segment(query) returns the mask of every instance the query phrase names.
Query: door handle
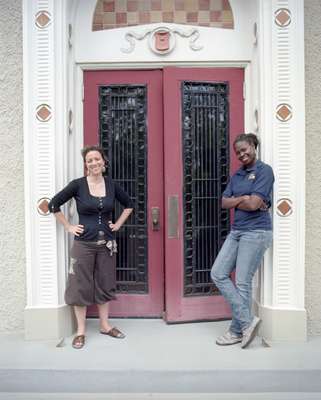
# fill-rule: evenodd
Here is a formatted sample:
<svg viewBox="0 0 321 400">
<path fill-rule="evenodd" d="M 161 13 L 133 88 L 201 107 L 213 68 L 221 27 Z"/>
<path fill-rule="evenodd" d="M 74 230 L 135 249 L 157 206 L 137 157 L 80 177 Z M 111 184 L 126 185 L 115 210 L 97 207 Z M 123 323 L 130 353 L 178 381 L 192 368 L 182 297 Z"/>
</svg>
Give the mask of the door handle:
<svg viewBox="0 0 321 400">
<path fill-rule="evenodd" d="M 160 230 L 160 211 L 159 207 L 153 207 L 151 208 L 152 220 L 152 229 L 153 231 L 157 231 Z"/>
</svg>

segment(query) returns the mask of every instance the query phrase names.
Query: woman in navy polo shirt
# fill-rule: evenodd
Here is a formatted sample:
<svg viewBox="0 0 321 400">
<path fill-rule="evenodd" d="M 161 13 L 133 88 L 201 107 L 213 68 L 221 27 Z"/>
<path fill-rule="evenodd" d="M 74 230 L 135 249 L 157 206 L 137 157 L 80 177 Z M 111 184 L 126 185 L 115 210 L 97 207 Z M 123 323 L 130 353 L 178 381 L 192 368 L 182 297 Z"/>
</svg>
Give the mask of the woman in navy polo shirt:
<svg viewBox="0 0 321 400">
<path fill-rule="evenodd" d="M 130 198 L 110 176 L 103 177 L 107 164 L 107 160 L 102 149 L 97 146 L 83 148 L 82 153 L 86 171 L 86 176 L 71 181 L 64 189 L 54 196 L 48 205 L 50 212 L 54 213 L 56 218 L 74 238 L 71 254 L 65 297 L 66 304 L 73 305 L 77 322 L 77 333 L 71 345 L 78 350 L 85 345 L 85 334 L 86 312 L 87 306 L 97 303 L 100 321 L 100 333 L 117 338 L 124 338 L 125 336 L 121 331 L 109 324 L 108 317 L 108 307 L 109 301 L 115 299 L 116 275 L 116 259 L 117 245 L 115 241 L 114 232 L 119 230 L 132 211 L 132 203 Z M 71 198 L 75 199 L 80 223 L 74 225 L 69 222 L 59 208 Z M 111 219 L 115 200 L 119 201 L 125 209 L 114 224 Z"/>
<path fill-rule="evenodd" d="M 265 251 L 272 244 L 272 226 L 270 212 L 272 191 L 274 180 L 273 170 L 270 166 L 257 159 L 256 150 L 259 144 L 257 137 L 253 134 L 240 134 L 235 140 L 233 146 L 237 157 L 241 164 L 239 170 L 232 176 L 222 197 L 222 208 L 235 209 L 234 220 L 232 228 L 221 249 L 212 267 L 211 276 L 214 282 L 224 297 L 232 307 L 232 321 L 228 331 L 216 340 L 217 345 L 229 345 L 240 343 L 242 348 L 247 347 L 255 337 L 261 320 L 251 314 L 252 299 L 252 279 L 262 260 Z M 235 269 L 235 284 L 231 281 L 230 274 Z"/>
</svg>

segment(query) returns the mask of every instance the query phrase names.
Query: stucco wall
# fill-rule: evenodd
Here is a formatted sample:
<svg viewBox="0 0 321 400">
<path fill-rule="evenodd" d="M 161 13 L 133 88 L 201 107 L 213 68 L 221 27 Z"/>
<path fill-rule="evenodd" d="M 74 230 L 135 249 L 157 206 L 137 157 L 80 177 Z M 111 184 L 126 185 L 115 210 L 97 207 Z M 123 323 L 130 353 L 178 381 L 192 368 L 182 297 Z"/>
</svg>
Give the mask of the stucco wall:
<svg viewBox="0 0 321 400">
<path fill-rule="evenodd" d="M 306 68 L 305 76 L 306 80 L 306 153 L 307 160 L 306 165 L 306 304 L 308 315 L 308 332 L 311 334 L 321 334 L 321 298 L 320 294 L 321 288 L 321 208 L 320 204 L 321 192 L 321 90 L 321 27 L 320 23 L 321 11 L 321 4 L 320 0 L 305 0 L 305 46 Z"/>
<path fill-rule="evenodd" d="M 22 55 L 22 4 L 20 0 L 16 1 L 0 0 L 0 131 L 0 147 L 1 151 L 0 162 L 0 269 L 0 331 L 11 331 L 23 329 L 23 312 L 25 305 L 25 258 L 24 235 L 24 202 L 23 179 L 23 136 Z"/>
</svg>

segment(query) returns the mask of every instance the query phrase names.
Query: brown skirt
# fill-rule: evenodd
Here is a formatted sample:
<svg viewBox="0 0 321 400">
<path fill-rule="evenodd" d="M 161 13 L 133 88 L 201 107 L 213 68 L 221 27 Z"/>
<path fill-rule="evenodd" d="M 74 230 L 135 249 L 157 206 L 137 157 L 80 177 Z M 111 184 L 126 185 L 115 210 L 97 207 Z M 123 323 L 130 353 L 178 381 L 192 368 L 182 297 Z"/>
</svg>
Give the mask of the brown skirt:
<svg viewBox="0 0 321 400">
<path fill-rule="evenodd" d="M 70 305 L 87 306 L 94 304 L 102 304 L 115 299 L 116 279 L 116 254 L 111 255 L 105 244 L 99 245 L 93 242 L 75 240 L 71 250 L 71 254 L 67 284 L 65 294 L 65 302 Z"/>
</svg>

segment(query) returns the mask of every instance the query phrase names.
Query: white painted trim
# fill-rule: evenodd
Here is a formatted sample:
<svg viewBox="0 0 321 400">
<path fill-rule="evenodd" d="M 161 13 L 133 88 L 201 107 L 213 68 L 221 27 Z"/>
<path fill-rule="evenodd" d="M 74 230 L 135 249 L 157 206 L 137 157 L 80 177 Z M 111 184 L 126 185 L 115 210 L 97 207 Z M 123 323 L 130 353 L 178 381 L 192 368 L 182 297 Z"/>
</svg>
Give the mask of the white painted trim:
<svg viewBox="0 0 321 400">
<path fill-rule="evenodd" d="M 27 309 L 57 308 L 62 305 L 68 259 L 68 240 L 61 227 L 57 227 L 53 217 L 40 217 L 35 208 L 36 199 L 44 195 L 52 195 L 71 179 L 83 173 L 82 162 L 79 150 L 83 147 L 83 113 L 82 92 L 83 70 L 134 69 L 158 69 L 167 66 L 194 67 L 241 67 L 245 69 L 246 92 L 245 109 L 245 131 L 255 130 L 254 109 L 259 109 L 259 132 L 262 144 L 261 156 L 278 174 L 280 163 L 284 166 L 284 156 L 280 144 L 280 131 L 285 127 L 275 120 L 275 106 L 286 98 L 290 100 L 294 115 L 288 125 L 295 134 L 291 136 L 291 148 L 288 155 L 290 175 L 284 169 L 276 184 L 274 196 L 274 205 L 281 196 L 289 196 L 294 204 L 294 214 L 281 219 L 273 209 L 274 231 L 274 245 L 265 258 L 261 279 L 261 307 L 276 310 L 297 310 L 304 313 L 305 170 L 304 150 L 305 146 L 304 101 L 304 41 L 303 0 L 248 0 L 245 7 L 242 0 L 230 0 L 237 28 L 233 33 L 214 30 L 216 38 L 237 37 L 237 31 L 242 35 L 243 50 L 235 53 L 243 57 L 234 57 L 225 46 L 223 52 L 214 53 L 218 48 L 205 47 L 208 52 L 197 58 L 191 52 L 179 49 L 176 56 L 174 51 L 166 58 L 159 58 L 156 54 L 142 53 L 143 47 L 125 59 L 118 53 L 110 54 L 111 49 L 96 49 L 92 52 L 79 51 L 81 28 L 77 21 L 81 7 L 93 8 L 96 0 L 23 0 L 24 95 L 25 190 L 26 245 L 27 263 Z M 278 79 L 282 79 L 277 60 L 279 45 L 283 39 L 274 23 L 274 10 L 282 6 L 291 8 L 292 22 L 288 28 L 290 48 L 288 75 L 291 90 L 287 93 L 279 91 Z M 53 21 L 48 28 L 48 36 L 34 26 L 34 16 L 39 9 L 46 9 L 51 13 Z M 35 110 L 40 101 L 51 104 L 53 116 L 44 126 L 35 119 Z M 92 35 L 96 38 L 122 39 L 126 29 Z M 258 44 L 254 48 L 250 32 L 251 26 L 257 13 L 258 31 Z M 287 278 L 282 277 L 280 266 L 287 255 L 293 264 L 287 271 Z M 39 158 L 39 139 L 48 141 L 49 152 Z M 74 30 L 73 47 L 68 47 L 68 23 L 72 24 Z M 68 110 L 73 110 L 74 122 L 69 133 L 68 122 Z M 48 49 L 45 58 L 37 53 L 39 37 L 41 41 L 40 49 Z M 43 165 L 48 173 L 47 182 L 38 174 Z M 45 70 L 37 81 L 37 68 L 40 64 Z M 46 81 L 47 92 L 39 88 L 39 82 Z M 209 42 L 208 30 L 202 33 L 207 46 Z M 86 19 L 86 29 L 91 15 L 85 14 L 81 17 Z M 300 153 L 301 165 L 297 164 L 296 157 Z M 292 326 L 285 327 L 291 337 Z M 283 245 L 286 239 L 288 248 L 285 253 Z M 281 279 L 286 287 L 280 290 Z"/>
<path fill-rule="evenodd" d="M 66 262 L 65 241 L 65 236 L 60 226 L 57 231 L 55 219 L 51 216 L 41 216 L 36 209 L 37 200 L 42 197 L 50 197 L 65 183 L 66 159 L 64 133 L 66 129 L 66 91 L 65 86 L 66 82 L 65 35 L 66 2 L 62 0 L 24 0 L 23 6 L 24 46 L 24 131 L 25 153 L 25 200 L 27 267 L 27 308 L 36 306 L 51 307 L 63 303 L 63 296 L 65 284 L 65 266 Z M 50 13 L 51 23 L 42 29 L 35 26 L 35 15 L 40 9 Z M 51 109 L 51 119 L 47 122 L 41 122 L 36 117 L 36 109 L 41 104 L 48 104 Z"/>
<path fill-rule="evenodd" d="M 280 309 L 289 311 L 296 309 L 304 313 L 304 286 L 305 222 L 305 169 L 304 78 L 304 45 L 303 0 L 274 0 L 270 2 L 259 0 L 259 42 L 260 106 L 262 126 L 263 158 L 274 167 L 276 178 L 274 193 L 274 208 L 273 212 L 274 234 L 274 244 L 266 258 L 268 262 L 264 265 L 262 286 L 261 307 L 272 308 L 276 312 Z M 274 23 L 274 12 L 280 8 L 289 8 L 291 12 L 291 24 L 287 27 L 281 28 Z M 291 199 L 293 203 L 293 213 L 286 217 L 279 216 L 276 210 L 277 201 L 283 197 Z M 292 106 L 293 116 L 288 122 L 281 122 L 275 117 L 278 104 L 287 103 Z M 288 333 L 291 337 L 292 326 L 288 326 Z M 305 323 L 306 319 L 302 316 L 301 323 Z M 302 328 L 302 333 L 307 331 Z"/>
<path fill-rule="evenodd" d="M 292 307 L 287 309 L 281 308 L 258 305 L 258 314 L 263 322 L 260 332 L 266 342 L 270 344 L 274 342 L 289 341 L 302 342 L 306 341 L 307 335 L 307 316 L 305 308 L 296 308 Z"/>
</svg>

